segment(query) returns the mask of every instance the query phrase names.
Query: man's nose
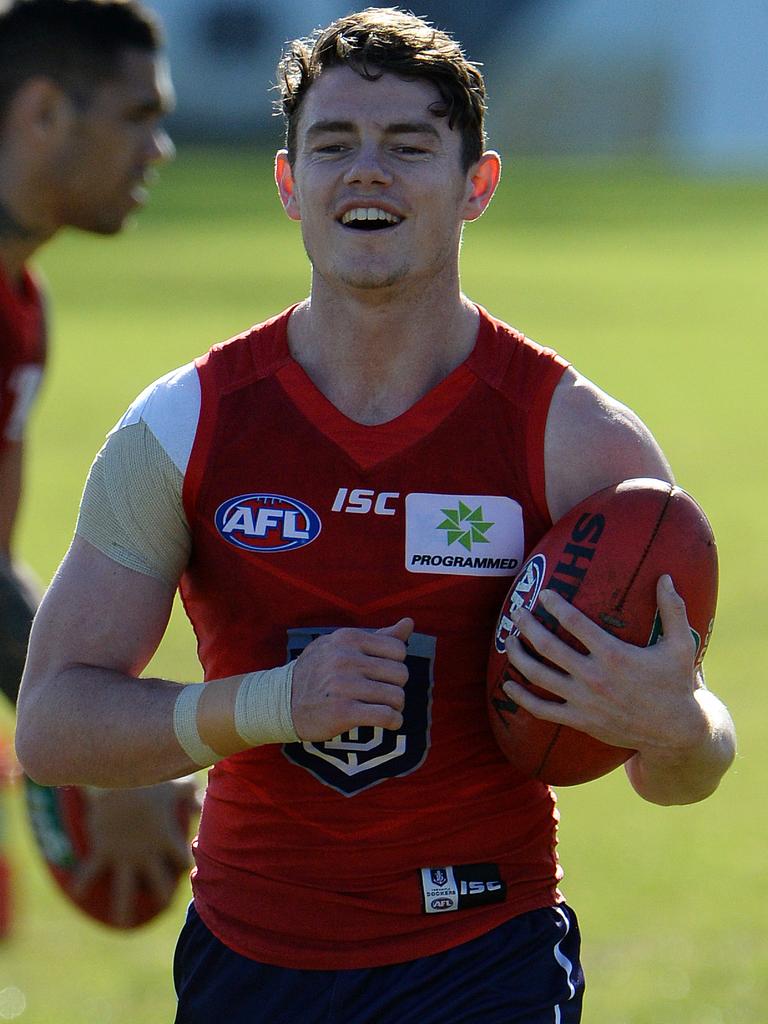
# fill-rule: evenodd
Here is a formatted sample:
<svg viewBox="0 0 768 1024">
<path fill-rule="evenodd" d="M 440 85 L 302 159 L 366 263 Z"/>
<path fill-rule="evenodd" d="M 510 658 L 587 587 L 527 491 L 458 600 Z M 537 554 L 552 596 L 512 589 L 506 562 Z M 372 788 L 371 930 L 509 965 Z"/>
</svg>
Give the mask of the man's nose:
<svg viewBox="0 0 768 1024">
<path fill-rule="evenodd" d="M 374 185 L 389 185 L 392 180 L 391 171 L 387 168 L 384 155 L 378 145 L 361 145 L 356 152 L 344 176 L 344 184 L 351 184 L 367 187 Z"/>
</svg>

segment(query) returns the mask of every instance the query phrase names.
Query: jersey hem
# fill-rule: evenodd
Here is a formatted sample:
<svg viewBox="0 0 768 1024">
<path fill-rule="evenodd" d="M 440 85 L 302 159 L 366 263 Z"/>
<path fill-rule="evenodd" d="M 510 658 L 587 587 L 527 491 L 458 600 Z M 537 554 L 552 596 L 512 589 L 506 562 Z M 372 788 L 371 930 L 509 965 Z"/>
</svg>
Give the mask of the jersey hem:
<svg viewBox="0 0 768 1024">
<path fill-rule="evenodd" d="M 387 941 L 387 953 L 382 949 L 379 953 L 361 954 L 359 950 L 359 940 L 349 944 L 350 948 L 334 954 L 294 950 L 290 955 L 282 955 L 268 947 L 247 949 L 226 937 L 215 923 L 215 915 L 209 914 L 207 906 L 197 895 L 193 900 L 196 912 L 210 932 L 229 949 L 247 959 L 277 967 L 301 970 L 328 970 L 369 969 L 414 961 L 458 947 L 489 932 L 510 920 L 532 911 L 561 905 L 566 901 L 557 887 L 546 893 L 515 903 L 514 907 L 504 906 L 505 913 L 465 912 L 466 916 L 459 929 L 451 922 L 451 935 L 438 940 L 438 935 L 426 934 L 415 941 L 407 937 Z M 435 930 L 440 935 L 449 930 L 447 923 L 445 929 Z"/>
</svg>

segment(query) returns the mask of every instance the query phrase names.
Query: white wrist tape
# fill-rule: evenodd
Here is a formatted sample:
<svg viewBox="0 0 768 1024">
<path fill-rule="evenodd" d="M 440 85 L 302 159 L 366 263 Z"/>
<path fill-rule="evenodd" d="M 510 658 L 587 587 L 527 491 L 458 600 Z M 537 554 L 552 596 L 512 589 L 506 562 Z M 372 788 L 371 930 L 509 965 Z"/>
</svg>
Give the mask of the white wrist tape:
<svg viewBox="0 0 768 1024">
<path fill-rule="evenodd" d="M 205 684 L 196 684 L 192 683 L 183 686 L 176 700 L 174 708 L 174 718 L 173 722 L 175 735 L 180 745 L 189 758 L 200 767 L 208 767 L 223 758 L 218 754 L 201 740 L 197 724 L 197 706 Z"/>
<path fill-rule="evenodd" d="M 300 740 L 294 728 L 291 712 L 292 680 L 295 662 L 291 661 L 286 665 L 267 670 L 251 672 L 244 676 L 237 693 L 234 712 L 234 727 L 241 739 L 252 747 L 272 743 L 294 742 Z"/>
</svg>

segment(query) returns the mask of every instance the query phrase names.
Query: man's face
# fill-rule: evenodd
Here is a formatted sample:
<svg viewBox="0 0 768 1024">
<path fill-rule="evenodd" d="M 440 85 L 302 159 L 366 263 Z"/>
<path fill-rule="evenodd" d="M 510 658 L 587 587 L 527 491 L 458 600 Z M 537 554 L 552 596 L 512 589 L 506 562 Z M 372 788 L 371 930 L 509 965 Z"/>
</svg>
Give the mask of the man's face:
<svg viewBox="0 0 768 1024">
<path fill-rule="evenodd" d="M 162 126 L 162 119 L 173 104 L 173 91 L 164 59 L 133 48 L 124 50 L 118 74 L 95 89 L 86 106 L 74 113 L 71 125 L 57 155 L 55 168 L 57 203 L 56 216 L 60 224 L 102 234 L 118 233 L 131 212 L 145 203 L 153 165 L 172 158 L 174 152 L 172 143 Z"/>
<path fill-rule="evenodd" d="M 287 215 L 301 221 L 304 243 L 315 274 L 328 283 L 359 289 L 382 289 L 404 282 L 422 283 L 441 274 L 456 275 L 462 222 L 482 212 L 470 213 L 467 203 L 473 191 L 472 172 L 462 170 L 460 133 L 448 127 L 447 119 L 433 114 L 429 107 L 441 101 L 436 87 L 424 80 L 407 80 L 386 72 L 376 81 L 367 81 L 346 66 L 326 70 L 308 91 L 301 108 L 293 168 L 284 153 L 277 156 L 277 180 Z"/>
</svg>

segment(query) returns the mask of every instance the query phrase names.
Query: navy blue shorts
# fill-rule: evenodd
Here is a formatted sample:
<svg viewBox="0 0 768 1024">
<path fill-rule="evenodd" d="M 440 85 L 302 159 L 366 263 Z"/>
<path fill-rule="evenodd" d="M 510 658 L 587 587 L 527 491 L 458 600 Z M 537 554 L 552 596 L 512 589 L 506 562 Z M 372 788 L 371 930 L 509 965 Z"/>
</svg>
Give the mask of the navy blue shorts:
<svg viewBox="0 0 768 1024">
<path fill-rule="evenodd" d="M 332 971 L 288 969 L 261 964 L 231 951 L 209 932 L 192 906 L 178 942 L 173 966 L 178 1001 L 177 1024 L 410 1024 L 579 1024 L 584 984 L 579 958 L 580 938 L 576 915 L 565 905 L 528 912 L 480 937 L 445 952 L 404 963 L 375 968 Z"/>
</svg>

